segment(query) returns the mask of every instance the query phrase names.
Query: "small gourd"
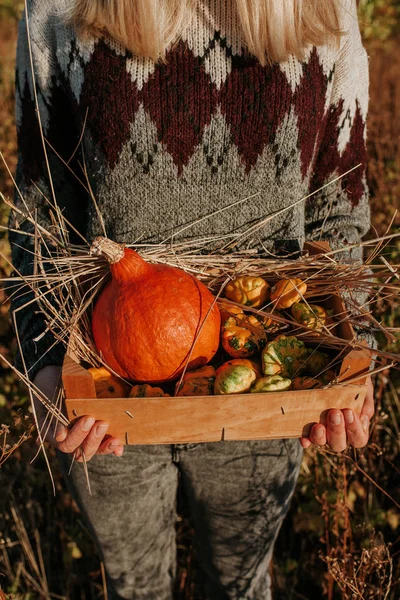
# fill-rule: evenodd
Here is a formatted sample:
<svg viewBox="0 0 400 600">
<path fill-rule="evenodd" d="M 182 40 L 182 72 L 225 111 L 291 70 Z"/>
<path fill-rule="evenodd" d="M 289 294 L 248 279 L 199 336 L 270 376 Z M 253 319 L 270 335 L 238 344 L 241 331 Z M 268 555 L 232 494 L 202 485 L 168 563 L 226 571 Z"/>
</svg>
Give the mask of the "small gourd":
<svg viewBox="0 0 400 600">
<path fill-rule="evenodd" d="M 310 348 L 308 351 L 308 356 L 306 360 L 305 368 L 306 372 L 314 377 L 319 375 L 323 371 L 325 370 L 331 361 L 330 357 L 326 353 Z"/>
<path fill-rule="evenodd" d="M 278 375 L 274 375 L 272 376 L 268 376 L 257 379 L 251 387 L 250 390 L 251 393 L 260 393 L 281 391 L 285 391 L 291 389 L 292 382 L 290 379 L 282 377 Z"/>
<path fill-rule="evenodd" d="M 134 398 L 140 398 L 161 397 L 169 397 L 169 394 L 165 393 L 161 388 L 152 386 L 148 384 L 139 384 L 132 387 L 130 392 L 129 397 Z"/>
<path fill-rule="evenodd" d="M 263 372 L 265 376 L 274 375 L 281 375 L 282 377 L 291 379 L 300 372 L 304 370 L 307 357 L 308 357 L 308 351 L 303 342 L 294 336 L 289 336 L 281 335 L 266 345 L 262 352 L 262 358 Z"/>
<path fill-rule="evenodd" d="M 245 317 L 243 310 L 243 308 L 233 304 L 231 304 L 222 300 L 218 302 L 221 318 L 221 325 L 229 318 L 233 316 L 238 316 L 244 319 Z"/>
<path fill-rule="evenodd" d="M 248 359 L 240 358 L 236 359 L 233 359 L 228 361 L 224 363 L 225 367 L 227 365 L 242 365 L 247 367 L 253 369 L 256 374 L 256 377 L 259 378 L 262 376 L 261 367 L 256 361 Z"/>
<path fill-rule="evenodd" d="M 292 390 L 301 390 L 318 389 L 322 387 L 322 383 L 318 380 L 314 378 L 306 376 L 298 377 L 293 379 L 292 384 Z"/>
<path fill-rule="evenodd" d="M 298 278 L 293 278 L 279 281 L 271 288 L 270 300 L 274 303 L 275 308 L 290 308 L 295 303 L 301 300 L 307 289 L 307 284 Z"/>
<path fill-rule="evenodd" d="M 178 381 L 175 387 L 175 396 L 207 396 L 213 394 L 215 377 L 216 375 L 215 369 L 210 364 L 194 371 L 187 371 L 184 376 L 182 382 Z"/>
<path fill-rule="evenodd" d="M 214 393 L 217 395 L 235 394 L 248 392 L 252 384 L 256 378 L 256 374 L 253 369 L 243 365 L 229 365 L 223 364 L 217 371 L 214 387 Z"/>
<path fill-rule="evenodd" d="M 245 319 L 236 318 L 232 316 L 227 319 L 222 325 L 221 338 L 223 348 L 231 357 L 238 358 L 249 357 L 258 353 L 265 344 L 266 340 L 266 334 L 264 329 L 258 322 L 258 327 L 256 327 Z"/>
<path fill-rule="evenodd" d="M 329 369 L 317 376 L 317 380 L 321 382 L 323 386 L 327 385 L 336 379 L 337 375 L 333 369 Z"/>
<path fill-rule="evenodd" d="M 249 307 L 256 308 L 263 306 L 268 301 L 269 293 L 269 285 L 263 278 L 256 276 L 240 276 L 226 285 L 225 290 L 225 296 L 230 300 Z"/>
<path fill-rule="evenodd" d="M 92 375 L 95 387 L 97 398 L 123 398 L 127 396 L 129 389 L 129 385 L 125 384 L 121 379 L 112 374 L 109 370 L 104 367 L 100 367 L 98 368 L 89 368 L 88 370 Z"/>
<path fill-rule="evenodd" d="M 289 326 L 285 322 L 281 322 L 274 319 L 274 316 L 284 319 L 284 315 L 279 311 L 275 310 L 270 316 L 266 316 L 261 318 L 261 323 L 265 330 L 268 335 L 274 334 L 283 329 L 287 328 Z"/>
<path fill-rule="evenodd" d="M 313 329 L 317 331 L 322 331 L 324 327 L 327 317 L 327 312 L 323 307 L 312 304 L 307 305 L 305 302 L 297 302 L 292 305 L 291 310 L 292 315 L 295 321 L 304 326 L 310 329 Z"/>
</svg>

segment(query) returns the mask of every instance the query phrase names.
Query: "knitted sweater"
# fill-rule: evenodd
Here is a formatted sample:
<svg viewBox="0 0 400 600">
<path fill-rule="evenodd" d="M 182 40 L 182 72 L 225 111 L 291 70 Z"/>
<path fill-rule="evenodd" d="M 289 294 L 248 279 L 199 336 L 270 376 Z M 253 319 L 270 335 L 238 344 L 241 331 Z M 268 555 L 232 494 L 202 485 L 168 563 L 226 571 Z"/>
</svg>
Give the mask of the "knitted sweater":
<svg viewBox="0 0 400 600">
<path fill-rule="evenodd" d="M 94 204 L 73 171 L 83 180 L 81 166 L 84 159 L 88 177 L 109 237 L 119 242 L 160 241 L 192 221 L 200 221 L 183 232 L 183 237 L 224 236 L 247 229 L 251 223 L 289 205 L 358 164 L 363 165 L 344 178 L 272 220 L 246 243 L 275 253 L 284 241 L 288 250 L 300 249 L 305 239 L 328 239 L 334 248 L 359 241 L 369 228 L 369 212 L 365 176 L 365 125 L 368 97 L 368 60 L 360 38 L 354 0 L 348 0 L 344 31 L 339 48 L 333 44 L 308 49 L 303 62 L 291 56 L 285 63 L 263 66 L 245 51 L 233 0 L 203 0 L 179 43 L 168 51 L 165 63 L 157 63 L 132 55 L 113 40 L 81 40 L 61 16 L 66 1 L 32 0 L 28 2 L 31 41 L 40 112 L 48 148 L 56 198 L 65 215 L 89 240 L 102 231 Z M 25 18 L 20 23 L 16 78 L 19 157 L 16 180 L 26 203 L 44 224 L 50 221 L 42 194 L 51 197 L 35 109 Z M 25 358 L 32 376 L 45 364 L 61 364 L 63 350 L 47 335 L 35 341 L 45 328 L 32 305 L 19 313 L 19 332 Z M 10 222 L 22 232 L 10 234 L 14 265 L 23 275 L 32 271 L 31 239 L 20 234 L 30 227 L 13 215 Z M 247 201 L 207 219 L 199 219 L 246 197 Z M 69 164 L 68 170 L 51 147 Z M 74 152 L 81 142 L 82 151 Z M 14 310 L 21 301 L 14 300 Z"/>
</svg>

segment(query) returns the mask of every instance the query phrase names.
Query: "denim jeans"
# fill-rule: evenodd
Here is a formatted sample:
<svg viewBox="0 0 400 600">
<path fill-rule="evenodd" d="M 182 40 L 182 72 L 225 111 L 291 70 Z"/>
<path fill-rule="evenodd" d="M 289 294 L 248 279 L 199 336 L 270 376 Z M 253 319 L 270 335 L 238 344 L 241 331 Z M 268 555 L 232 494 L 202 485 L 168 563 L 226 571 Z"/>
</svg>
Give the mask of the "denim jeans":
<svg viewBox="0 0 400 600">
<path fill-rule="evenodd" d="M 198 561 L 204 578 L 207 597 L 211 600 L 267 600 L 271 599 L 269 569 L 274 542 L 289 505 L 301 464 L 302 448 L 297 440 L 283 440 L 147 446 L 126 446 L 123 457 L 95 456 L 88 464 L 92 495 L 89 495 L 82 464 L 75 464 L 70 475 L 65 475 L 68 484 L 83 513 L 98 545 L 107 571 L 109 600 L 171 600 L 176 567 L 176 547 L 175 536 L 177 491 L 179 479 L 187 497 L 194 527 Z M 70 457 L 61 456 L 64 472 Z"/>
</svg>

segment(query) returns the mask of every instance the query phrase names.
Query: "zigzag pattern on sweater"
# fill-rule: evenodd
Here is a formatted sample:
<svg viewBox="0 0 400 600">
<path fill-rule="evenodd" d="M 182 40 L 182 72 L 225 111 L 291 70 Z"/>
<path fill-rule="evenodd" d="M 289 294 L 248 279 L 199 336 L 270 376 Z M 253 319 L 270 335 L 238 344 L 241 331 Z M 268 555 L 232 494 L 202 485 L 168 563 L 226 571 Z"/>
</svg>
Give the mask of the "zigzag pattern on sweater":
<svg viewBox="0 0 400 600">
<path fill-rule="evenodd" d="M 196 56 L 183 41 L 167 54 L 166 62 L 157 64 L 140 85 L 132 77 L 130 59 L 102 40 L 95 44 L 89 58 L 83 59 L 76 43 L 71 45 L 67 73 L 72 74 L 72 67 L 78 61 L 82 70 L 79 101 L 73 92 L 71 79 L 60 82 L 53 79 L 47 103 L 49 107 L 48 135 L 59 152 L 65 144 L 71 151 L 76 141 L 66 145 L 66 137 L 57 134 L 60 102 L 65 105 L 65 96 L 70 98 L 69 114 L 81 123 L 85 117 L 87 128 L 100 148 L 111 169 L 117 164 L 122 149 L 131 136 L 131 128 L 141 106 L 157 129 L 157 138 L 163 150 L 171 155 L 179 177 L 198 147 L 203 147 L 211 171 L 216 173 L 226 158 L 230 145 L 234 144 L 247 173 L 255 166 L 267 145 L 276 152 L 277 176 L 287 165 L 287 158 L 280 164 L 279 145 L 275 145 L 277 131 L 291 111 L 295 114 L 298 129 L 297 149 L 300 154 L 302 178 L 306 177 L 313 168 L 317 153 L 325 137 L 329 136 L 329 146 L 338 149 L 313 177 L 313 185 L 317 186 L 335 172 L 344 172 L 354 165 L 354 159 L 365 164 L 364 119 L 357 99 L 353 115 L 349 109 L 344 113 L 344 99 L 335 106 L 325 106 L 334 74 L 334 64 L 328 73 L 315 47 L 309 54 L 308 60 L 301 63 L 301 74 L 294 87 L 281 65 L 261 66 L 253 56 L 234 55 L 217 31 L 202 57 Z M 222 153 L 215 156 L 204 137 L 206 128 L 217 113 L 222 115 L 226 124 L 226 134 Z M 223 78 L 215 79 L 206 64 L 216 44 L 223 49 L 231 64 Z M 27 133 L 27 154 L 32 146 L 32 129 L 34 106 L 29 102 L 30 90 L 27 81 L 21 93 L 25 107 L 24 126 L 19 129 Z M 354 204 L 359 201 L 364 191 L 358 176 L 348 178 L 347 188 Z M 133 139 L 132 152 L 138 162 L 143 164 L 143 172 L 150 172 L 155 148 L 149 148 L 145 158 L 142 152 L 136 153 Z M 37 180 L 35 155 L 25 162 L 27 180 Z M 340 152 L 339 136 L 346 124 L 348 131 L 347 142 Z"/>
</svg>

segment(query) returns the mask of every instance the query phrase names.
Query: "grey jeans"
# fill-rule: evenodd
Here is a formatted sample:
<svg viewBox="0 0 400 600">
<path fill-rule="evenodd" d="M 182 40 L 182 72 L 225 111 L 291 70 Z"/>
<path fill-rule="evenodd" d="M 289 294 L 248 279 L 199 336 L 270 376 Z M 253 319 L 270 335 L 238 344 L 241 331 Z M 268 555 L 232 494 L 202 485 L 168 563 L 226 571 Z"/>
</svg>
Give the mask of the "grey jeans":
<svg viewBox="0 0 400 600">
<path fill-rule="evenodd" d="M 227 442 L 165 446 L 127 446 L 122 459 L 111 455 L 94 457 L 88 464 L 92 496 L 88 492 L 82 464 L 75 464 L 67 482 L 97 542 L 105 564 L 109 581 L 109 600 L 171 600 L 176 566 L 176 547 L 175 536 L 177 491 L 179 474 L 189 505 L 194 528 L 198 560 L 203 573 L 207 597 L 211 600 L 271 600 L 269 566 L 275 539 L 288 508 L 300 467 L 302 450 L 298 440 L 275 440 L 252 442 Z M 69 459 L 64 454 L 61 458 L 64 472 Z"/>
</svg>

